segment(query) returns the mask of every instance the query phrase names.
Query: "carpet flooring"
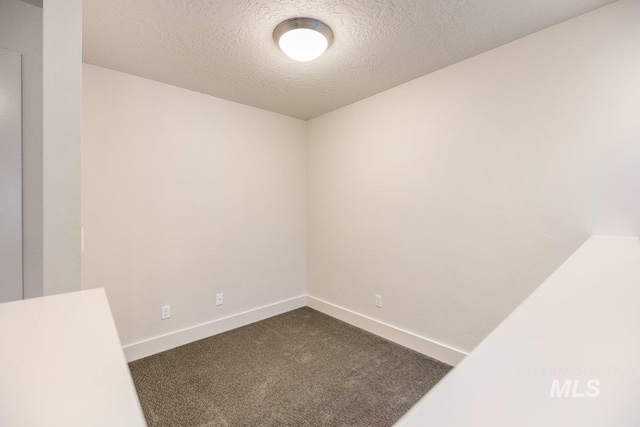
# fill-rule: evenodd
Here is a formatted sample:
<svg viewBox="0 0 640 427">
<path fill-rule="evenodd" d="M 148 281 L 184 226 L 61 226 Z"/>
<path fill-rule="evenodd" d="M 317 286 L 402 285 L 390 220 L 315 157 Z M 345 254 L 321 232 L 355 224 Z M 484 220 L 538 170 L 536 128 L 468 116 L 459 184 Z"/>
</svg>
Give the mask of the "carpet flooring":
<svg viewBox="0 0 640 427">
<path fill-rule="evenodd" d="M 325 426 L 391 426 L 450 370 L 450 366 L 359 329 L 309 308 L 305 307 L 133 362 L 129 366 L 149 427 L 168 426 L 188 427 L 193 426 L 276 426 L 280 427 Z"/>
</svg>

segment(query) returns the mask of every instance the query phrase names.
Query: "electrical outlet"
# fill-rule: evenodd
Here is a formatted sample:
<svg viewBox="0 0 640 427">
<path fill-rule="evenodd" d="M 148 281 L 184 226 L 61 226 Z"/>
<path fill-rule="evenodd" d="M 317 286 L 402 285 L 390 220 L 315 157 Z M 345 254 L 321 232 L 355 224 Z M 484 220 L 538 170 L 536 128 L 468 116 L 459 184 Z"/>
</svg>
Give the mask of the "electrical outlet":
<svg viewBox="0 0 640 427">
<path fill-rule="evenodd" d="M 170 318 L 171 317 L 171 313 L 170 306 L 168 305 L 166 306 L 162 306 L 161 309 L 161 320 L 165 320 Z"/>
<path fill-rule="evenodd" d="M 375 297 L 375 306 L 379 308 L 382 308 L 382 296 L 380 294 L 376 294 Z"/>
<path fill-rule="evenodd" d="M 224 305 L 223 304 L 223 293 L 220 293 L 216 294 L 216 306 Z"/>
</svg>

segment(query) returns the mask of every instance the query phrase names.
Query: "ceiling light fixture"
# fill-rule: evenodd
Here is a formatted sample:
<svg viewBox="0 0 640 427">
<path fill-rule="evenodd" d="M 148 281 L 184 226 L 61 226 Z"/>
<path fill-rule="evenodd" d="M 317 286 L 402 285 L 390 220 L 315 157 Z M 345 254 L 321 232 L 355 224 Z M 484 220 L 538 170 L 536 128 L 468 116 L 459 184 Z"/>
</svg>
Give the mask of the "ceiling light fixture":
<svg viewBox="0 0 640 427">
<path fill-rule="evenodd" d="M 331 44 L 333 40 L 333 33 L 330 27 L 323 22 L 312 18 L 298 17 L 286 20 L 277 25 L 273 33 L 273 37 L 275 42 L 286 55 L 295 60 L 301 62 L 305 62 L 313 60 L 319 57 Z"/>
</svg>

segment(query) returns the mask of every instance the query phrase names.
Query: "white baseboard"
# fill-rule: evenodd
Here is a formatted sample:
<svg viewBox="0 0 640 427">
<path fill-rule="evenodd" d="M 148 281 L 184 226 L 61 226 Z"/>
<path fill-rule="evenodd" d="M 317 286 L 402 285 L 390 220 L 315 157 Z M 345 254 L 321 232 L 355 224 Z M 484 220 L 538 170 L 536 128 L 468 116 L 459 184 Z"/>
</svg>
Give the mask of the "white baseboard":
<svg viewBox="0 0 640 427">
<path fill-rule="evenodd" d="M 435 359 L 454 366 L 464 359 L 467 354 L 464 352 L 415 334 L 355 312 L 309 295 L 307 295 L 307 306 L 357 327 Z"/>
<path fill-rule="evenodd" d="M 466 356 L 464 352 L 355 312 L 312 296 L 306 295 L 297 297 L 240 313 L 220 319 L 170 333 L 124 346 L 123 349 L 128 362 L 136 360 L 205 338 L 237 328 L 302 307 L 306 305 L 323 313 L 333 317 L 433 358 L 454 366 Z"/>
<path fill-rule="evenodd" d="M 188 328 L 128 345 L 123 347 L 127 362 L 129 362 L 183 345 L 246 325 L 305 306 L 306 296 L 300 296 L 294 298 L 254 309 Z"/>
</svg>

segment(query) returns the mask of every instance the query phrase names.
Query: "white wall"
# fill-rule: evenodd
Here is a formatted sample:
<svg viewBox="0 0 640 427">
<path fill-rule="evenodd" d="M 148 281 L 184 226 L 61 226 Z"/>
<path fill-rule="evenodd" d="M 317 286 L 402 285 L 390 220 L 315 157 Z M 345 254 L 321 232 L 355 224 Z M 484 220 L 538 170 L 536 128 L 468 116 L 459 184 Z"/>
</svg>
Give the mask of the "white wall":
<svg viewBox="0 0 640 427">
<path fill-rule="evenodd" d="M 20 53 L 22 57 L 22 143 L 23 235 L 23 275 L 24 297 L 29 298 L 43 295 L 42 263 L 43 240 L 42 219 L 43 212 L 42 201 L 43 182 L 42 175 L 42 149 L 43 132 L 42 127 L 43 103 L 43 9 L 17 0 L 0 0 L 0 47 Z"/>
<path fill-rule="evenodd" d="M 83 74 L 82 215 L 85 238 L 82 265 L 83 288 L 105 287 L 122 342 L 126 345 L 305 294 L 305 125 L 302 121 L 137 77 L 85 64 Z M 172 318 L 160 321 L 160 306 L 171 304 Z M 224 305 L 215 307 L 215 293 L 225 294 Z"/>
<path fill-rule="evenodd" d="M 82 208 L 85 242 L 82 264 L 83 288 L 106 287 L 123 343 L 131 344 L 308 293 L 326 306 L 333 304 L 467 353 L 591 234 L 640 235 L 640 104 L 639 1 L 624 0 L 385 92 L 306 123 L 272 113 L 94 66 L 84 65 Z M 172 305 L 172 320 L 159 321 L 159 306 Z M 214 294 L 225 292 L 225 306 L 214 307 Z M 374 308 L 374 293 L 383 294 L 384 309 Z"/>
<path fill-rule="evenodd" d="M 45 0 L 43 14 L 43 149 L 42 153 L 43 205 L 43 292 L 47 295 L 80 290 L 81 275 L 80 184 L 82 57 L 82 0 Z"/>
<path fill-rule="evenodd" d="M 310 295 L 464 351 L 474 347 L 591 234 L 640 235 L 640 1 L 624 0 L 457 64 L 308 122 L 308 287 Z M 374 308 L 374 293 L 383 294 L 384 309 Z"/>
</svg>

